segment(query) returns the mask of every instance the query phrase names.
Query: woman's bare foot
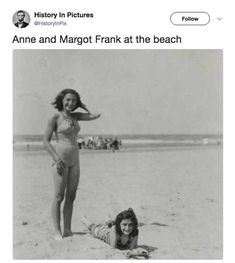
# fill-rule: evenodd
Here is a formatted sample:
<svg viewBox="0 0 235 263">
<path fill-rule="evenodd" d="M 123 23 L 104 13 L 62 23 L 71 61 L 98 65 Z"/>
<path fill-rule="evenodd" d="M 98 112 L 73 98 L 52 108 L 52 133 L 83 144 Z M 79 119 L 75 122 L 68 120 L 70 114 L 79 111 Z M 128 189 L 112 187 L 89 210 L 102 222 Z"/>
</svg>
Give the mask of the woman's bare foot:
<svg viewBox="0 0 235 263">
<path fill-rule="evenodd" d="M 111 221 L 112 219 L 111 215 L 108 213 L 106 216 L 106 221 Z"/>
<path fill-rule="evenodd" d="M 105 224 L 109 226 L 108 227 L 112 228 L 111 227 L 115 224 L 115 222 L 112 218 L 110 214 L 107 214 L 106 216 L 106 220 Z"/>
<path fill-rule="evenodd" d="M 69 237 L 73 235 L 74 234 L 70 231 L 66 231 L 63 233 L 63 237 Z"/>
<path fill-rule="evenodd" d="M 55 234 L 54 236 L 54 240 L 58 241 L 62 241 L 63 239 L 63 237 L 59 234 Z"/>
<path fill-rule="evenodd" d="M 63 237 L 61 231 L 57 229 L 55 229 L 53 235 L 54 240 L 59 241 L 63 240 Z"/>
</svg>

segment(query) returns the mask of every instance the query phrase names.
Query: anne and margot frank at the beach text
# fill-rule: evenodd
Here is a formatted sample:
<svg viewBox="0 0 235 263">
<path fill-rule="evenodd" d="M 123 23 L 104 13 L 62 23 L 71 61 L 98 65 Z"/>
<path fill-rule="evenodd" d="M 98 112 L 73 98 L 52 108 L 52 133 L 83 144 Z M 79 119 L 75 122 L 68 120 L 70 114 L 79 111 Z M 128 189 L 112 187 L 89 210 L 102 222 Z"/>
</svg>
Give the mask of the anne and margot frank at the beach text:
<svg viewBox="0 0 235 263">
<path fill-rule="evenodd" d="M 182 39 L 179 35 L 173 36 L 156 36 L 158 35 L 148 36 L 137 35 L 135 36 L 121 36 L 117 35 L 113 36 L 104 36 L 100 35 L 88 36 L 78 36 L 60 35 L 48 36 L 36 38 L 37 37 L 22 37 L 15 35 L 13 38 L 12 43 L 25 44 L 23 43 L 33 44 L 37 43 L 48 44 L 53 44 L 57 43 L 66 44 L 74 44 L 78 45 L 91 44 L 130 44 L 134 43 L 139 44 L 152 44 L 150 43 L 157 44 L 177 44 L 182 43 Z"/>
</svg>

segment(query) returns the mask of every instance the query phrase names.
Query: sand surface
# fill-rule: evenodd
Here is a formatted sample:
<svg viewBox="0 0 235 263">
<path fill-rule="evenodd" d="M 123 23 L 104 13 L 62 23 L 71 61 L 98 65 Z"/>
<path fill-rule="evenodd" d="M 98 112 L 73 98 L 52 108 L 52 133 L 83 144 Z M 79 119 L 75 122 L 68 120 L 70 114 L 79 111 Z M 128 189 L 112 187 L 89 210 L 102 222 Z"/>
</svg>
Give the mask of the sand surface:
<svg viewBox="0 0 235 263">
<path fill-rule="evenodd" d="M 108 245 L 90 236 L 85 229 L 79 219 L 80 212 L 84 214 L 92 221 L 99 223 L 104 222 L 108 213 L 114 216 L 122 210 L 132 207 L 136 213 L 139 223 L 139 246 L 146 248 L 150 253 L 150 259 L 222 259 L 222 148 L 217 147 L 205 148 L 165 149 L 147 149 L 127 151 L 111 152 L 104 151 L 94 152 L 81 152 L 80 156 L 81 168 L 81 176 L 74 208 L 72 227 L 74 235 L 59 242 L 52 239 L 51 215 L 51 204 L 53 189 L 50 158 L 45 152 L 35 152 L 15 153 L 13 166 L 14 170 L 13 181 L 13 210 L 14 214 L 13 223 L 13 251 L 15 259 L 120 259 L 125 258 L 122 254 L 110 249 Z"/>
</svg>

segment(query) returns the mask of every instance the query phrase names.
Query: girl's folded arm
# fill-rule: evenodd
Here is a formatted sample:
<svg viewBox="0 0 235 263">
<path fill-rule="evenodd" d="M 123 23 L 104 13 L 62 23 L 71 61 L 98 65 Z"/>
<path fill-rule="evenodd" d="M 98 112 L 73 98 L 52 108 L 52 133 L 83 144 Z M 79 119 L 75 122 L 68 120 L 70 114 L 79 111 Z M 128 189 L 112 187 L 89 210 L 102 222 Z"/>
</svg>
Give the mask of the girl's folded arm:
<svg viewBox="0 0 235 263">
<path fill-rule="evenodd" d="M 138 239 L 138 235 L 134 236 L 134 237 L 131 242 L 128 250 L 125 251 L 125 254 L 127 257 L 138 254 L 137 247 Z"/>
<path fill-rule="evenodd" d="M 138 235 L 134 236 L 130 244 L 129 249 L 131 250 L 137 248 L 138 239 Z"/>
</svg>

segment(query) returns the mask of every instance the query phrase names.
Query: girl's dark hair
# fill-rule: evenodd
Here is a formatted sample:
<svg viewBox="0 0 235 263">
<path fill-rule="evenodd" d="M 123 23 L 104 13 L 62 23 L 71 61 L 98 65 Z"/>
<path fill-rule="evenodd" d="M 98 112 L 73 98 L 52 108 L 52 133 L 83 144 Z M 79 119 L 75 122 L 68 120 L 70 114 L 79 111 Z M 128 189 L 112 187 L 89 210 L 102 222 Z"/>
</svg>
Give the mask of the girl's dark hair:
<svg viewBox="0 0 235 263">
<path fill-rule="evenodd" d="M 127 209 L 129 210 L 125 210 L 119 213 L 116 217 L 115 222 L 115 226 L 117 234 L 121 236 L 122 234 L 122 232 L 120 226 L 122 220 L 127 219 L 131 219 L 132 222 L 134 227 L 132 233 L 129 235 L 134 236 L 138 235 L 138 221 L 136 216 L 132 208 Z"/>
<path fill-rule="evenodd" d="M 72 94 L 76 96 L 77 100 L 77 102 L 75 108 L 74 107 L 73 111 L 77 109 L 77 108 L 82 106 L 82 102 L 81 101 L 80 96 L 77 91 L 76 91 L 72 89 L 65 89 L 63 90 L 57 95 L 52 103 L 53 106 L 54 104 L 54 109 L 55 107 L 58 111 L 62 111 L 63 109 L 63 101 L 64 97 L 68 94 Z"/>
</svg>

